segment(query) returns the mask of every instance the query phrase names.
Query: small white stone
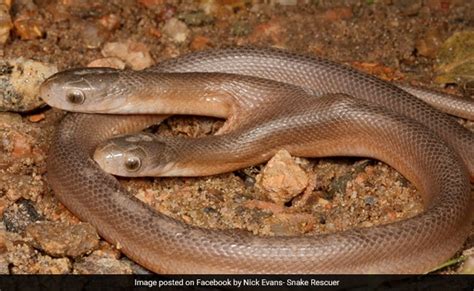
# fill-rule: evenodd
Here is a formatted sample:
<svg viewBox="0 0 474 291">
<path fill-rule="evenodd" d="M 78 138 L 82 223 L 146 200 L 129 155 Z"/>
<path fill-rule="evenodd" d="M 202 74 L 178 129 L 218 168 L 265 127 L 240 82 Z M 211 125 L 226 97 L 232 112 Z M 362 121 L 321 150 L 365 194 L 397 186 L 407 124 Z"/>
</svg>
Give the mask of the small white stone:
<svg viewBox="0 0 474 291">
<path fill-rule="evenodd" d="M 149 49 L 145 44 L 128 40 L 124 42 L 110 42 L 105 44 L 101 52 L 104 57 L 114 57 L 118 58 L 122 60 L 129 66 L 134 70 L 141 70 L 151 66 L 154 63 L 149 51 Z"/>
<path fill-rule="evenodd" d="M 289 201 L 296 196 L 303 192 L 308 185 L 309 181 L 308 175 L 306 173 L 294 160 L 286 150 L 280 150 L 275 155 L 267 164 L 262 173 L 256 176 L 257 184 L 255 185 L 266 192 L 268 198 L 274 202 L 279 204 L 283 204 Z"/>
<path fill-rule="evenodd" d="M 21 58 L 6 60 L 0 62 L 0 66 L 11 66 L 12 68 L 9 74 L 4 74 L 0 77 L 0 81 L 4 84 L 4 87 L 0 93 L 0 110 L 21 112 L 22 111 L 28 111 L 36 108 L 43 104 L 43 101 L 37 96 L 39 87 L 44 80 L 58 71 L 57 66 L 19 57 Z"/>
<path fill-rule="evenodd" d="M 171 39 L 173 41 L 177 43 L 181 43 L 187 40 L 188 36 L 189 38 L 190 31 L 186 24 L 183 22 L 175 18 L 172 18 L 167 21 L 163 27 L 163 31 L 165 35 Z"/>
<path fill-rule="evenodd" d="M 126 65 L 125 62 L 120 59 L 116 57 L 105 57 L 107 58 L 103 58 L 97 59 L 91 62 L 86 66 L 89 67 L 106 67 L 110 68 L 119 69 L 121 70 L 125 68 Z"/>
</svg>

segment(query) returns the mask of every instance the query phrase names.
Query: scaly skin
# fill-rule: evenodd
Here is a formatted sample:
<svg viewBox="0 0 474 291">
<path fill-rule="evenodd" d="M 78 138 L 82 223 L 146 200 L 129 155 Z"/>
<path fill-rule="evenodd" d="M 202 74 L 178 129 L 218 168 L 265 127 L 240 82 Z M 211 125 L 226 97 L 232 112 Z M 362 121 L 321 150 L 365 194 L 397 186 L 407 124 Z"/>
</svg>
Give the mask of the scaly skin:
<svg viewBox="0 0 474 291">
<path fill-rule="evenodd" d="M 266 80 L 235 76 L 222 75 L 218 83 L 226 88 L 217 95 L 224 102 L 210 101 L 219 109 L 215 116 L 231 118 L 230 125 L 221 135 L 199 139 L 194 143 L 180 139 L 168 141 L 198 159 L 180 159 L 177 165 L 187 169 L 194 165 L 201 171 L 227 171 L 266 160 L 278 149 L 285 148 L 295 155 L 314 157 L 338 155 L 350 155 L 371 157 L 387 162 L 415 184 L 422 194 L 425 202 L 425 212 L 412 218 L 387 225 L 351 230 L 329 235 L 294 237 L 257 237 L 245 232 L 208 230 L 190 226 L 155 212 L 130 196 L 113 177 L 103 172 L 90 158 L 96 147 L 115 134 L 132 132 L 162 119 L 164 117 L 71 114 L 65 118 L 54 137 L 48 158 L 48 179 L 53 189 L 63 203 L 80 218 L 93 224 L 105 239 L 120 246 L 122 251 L 133 260 L 158 273 L 418 273 L 427 272 L 454 254 L 467 237 L 472 217 L 472 201 L 467 171 L 460 157 L 468 165 L 473 160 L 472 134 L 419 101 L 412 101 L 412 96 L 372 77 L 351 71 L 344 73 L 344 67 L 316 59 L 325 78 L 329 94 L 335 81 L 345 81 L 345 87 L 356 95 L 370 96 L 366 99 L 380 99 L 377 106 L 339 94 L 314 97 L 309 90 Z M 276 67 L 285 66 L 292 76 L 306 72 L 300 79 L 311 79 L 318 71 L 309 71 L 310 59 L 294 57 L 304 63 L 287 67 L 293 55 L 274 53 L 280 60 Z M 78 77 L 71 71 L 52 77 L 41 89 L 42 95 L 52 99 L 65 92 L 54 92 L 67 81 Z M 167 75 L 165 84 L 170 84 L 168 75 L 150 72 L 117 74 L 112 71 L 105 71 L 98 76 L 114 82 L 129 74 L 139 86 L 139 77 L 147 80 Z M 135 143 L 150 153 L 159 149 L 151 143 L 141 143 Z M 208 83 L 213 84 L 219 75 L 189 74 L 198 78 L 209 78 Z M 233 50 L 221 55 L 228 66 L 232 59 L 239 64 L 243 60 L 229 57 Z M 251 50 L 245 61 L 255 52 L 253 71 L 257 70 L 260 53 Z M 191 60 L 212 63 L 212 59 L 202 59 L 202 53 L 197 58 L 183 59 L 185 65 Z M 192 81 L 188 88 L 181 87 L 180 92 L 191 92 L 199 88 Z M 181 94 L 165 96 L 160 104 L 172 105 L 173 97 Z M 181 109 L 170 107 L 159 113 L 174 114 Z M 207 109 L 198 105 L 185 108 L 201 112 Z M 267 96 L 265 92 L 277 96 L 269 99 L 250 97 Z M 390 107 L 404 116 L 388 111 L 380 106 Z M 414 116 L 427 125 L 421 124 L 405 116 Z M 167 152 L 171 161 L 177 158 L 176 153 Z M 242 89 L 254 88 L 248 95 L 242 94 Z M 248 114 L 235 118 L 235 111 Z M 197 100 L 202 102 L 207 95 L 200 94 Z M 217 165 L 223 165 L 221 169 L 208 169 Z M 218 157 L 217 163 L 205 163 Z M 94 85 L 93 80 L 88 80 L 87 85 Z M 444 135 L 446 143 L 438 138 Z"/>
<path fill-rule="evenodd" d="M 296 85 L 313 92 L 318 96 L 329 93 L 343 93 L 381 106 L 422 123 L 436 133 L 447 143 L 455 149 L 468 167 L 472 179 L 474 179 L 474 134 L 460 125 L 452 118 L 442 113 L 405 91 L 394 85 L 346 66 L 320 58 L 293 54 L 279 50 L 242 47 L 198 52 L 162 62 L 157 66 L 141 72 L 94 68 L 78 69 L 57 74 L 48 79 L 41 88 L 40 95 L 51 106 L 76 112 L 132 114 L 136 113 L 169 114 L 186 114 L 209 115 L 220 117 L 238 116 L 234 108 L 228 112 L 222 112 L 220 104 L 207 99 L 208 95 L 204 94 L 191 95 L 184 101 L 174 97 L 173 92 L 181 90 L 192 89 L 192 86 L 203 86 L 189 79 L 193 74 L 179 78 L 162 72 L 209 72 L 226 73 L 258 77 Z M 453 113 L 474 119 L 474 100 L 455 98 L 448 95 L 406 86 L 404 88 L 441 109 Z M 240 112 L 245 112 L 250 108 L 259 104 L 265 98 L 271 98 L 275 91 L 271 91 L 265 97 L 253 99 L 248 93 L 246 97 L 248 102 L 240 104 Z M 73 90 L 81 90 L 86 96 L 86 102 L 79 104 L 72 104 L 64 98 Z M 203 94 L 207 90 L 218 91 L 219 83 L 209 76 L 204 78 L 204 84 L 212 86 L 203 88 Z M 227 90 L 231 90 L 235 85 L 228 83 Z M 176 93 L 180 98 L 186 94 Z M 229 125 L 224 131 L 233 127 Z M 234 78 L 238 83 L 239 77 Z"/>
</svg>

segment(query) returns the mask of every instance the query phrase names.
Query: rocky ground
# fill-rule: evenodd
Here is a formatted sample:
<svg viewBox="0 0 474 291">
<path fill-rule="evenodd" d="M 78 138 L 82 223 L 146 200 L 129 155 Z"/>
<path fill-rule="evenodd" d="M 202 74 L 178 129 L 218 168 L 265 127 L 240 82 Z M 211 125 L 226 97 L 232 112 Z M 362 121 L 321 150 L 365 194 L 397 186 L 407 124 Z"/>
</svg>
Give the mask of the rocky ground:
<svg viewBox="0 0 474 291">
<path fill-rule="evenodd" d="M 472 64 L 474 57 L 474 2 L 466 0 L 416 0 L 314 1 L 280 0 L 263 4 L 258 1 L 203 0 L 199 1 L 125 0 L 94 1 L 90 0 L 0 0 L 0 148 L 0 274 L 55 274 L 142 273 L 146 271 L 120 254 L 114 247 L 100 239 L 92 226 L 81 222 L 58 201 L 48 186 L 45 163 L 51 135 L 64 113 L 46 106 L 36 95 L 38 86 L 46 77 L 59 70 L 82 66 L 109 66 L 120 68 L 142 69 L 158 63 L 164 59 L 199 50 L 239 45 L 272 46 L 296 52 L 323 56 L 358 68 L 387 80 L 399 80 L 442 89 L 449 82 L 448 92 L 472 94 L 474 75 Z M 362 159 L 319 159 L 309 160 L 290 157 L 286 152 L 281 152 L 267 164 L 213 177 L 150 179 L 121 179 L 124 185 L 137 197 L 165 214 L 198 226 L 216 228 L 241 228 L 260 235 L 309 235 L 386 223 L 416 215 L 422 210 L 421 198 L 410 183 L 387 165 L 377 161 Z M 195 137 L 214 133 L 223 121 L 200 117 L 174 117 L 161 124 L 157 132 Z M 473 251 L 474 234 L 463 248 L 454 259 L 455 263 L 439 271 L 445 273 L 474 273 Z M 460 120 L 468 128 L 473 128 L 472 123 Z"/>
</svg>

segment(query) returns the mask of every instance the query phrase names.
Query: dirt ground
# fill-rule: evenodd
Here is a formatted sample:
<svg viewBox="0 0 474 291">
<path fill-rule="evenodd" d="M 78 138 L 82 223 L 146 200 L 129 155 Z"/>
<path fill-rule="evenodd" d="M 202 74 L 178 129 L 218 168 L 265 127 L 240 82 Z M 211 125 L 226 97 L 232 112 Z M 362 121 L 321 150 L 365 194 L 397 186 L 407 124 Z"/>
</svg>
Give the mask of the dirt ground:
<svg viewBox="0 0 474 291">
<path fill-rule="evenodd" d="M 474 2 L 457 0 L 287 1 L 215 1 L 109 0 L 105 1 L 79 0 L 22 0 L 13 2 L 10 13 L 14 24 L 8 40 L 0 51 L 3 59 L 31 59 L 63 69 L 85 66 L 94 61 L 130 67 L 157 64 L 164 59 L 199 50 L 241 45 L 276 47 L 298 53 L 318 55 L 353 66 L 385 79 L 419 83 L 434 88 L 442 87 L 432 82 L 436 76 L 437 53 L 444 41 L 456 32 L 474 28 Z M 121 179 L 124 185 L 141 200 L 170 216 L 198 226 L 214 228 L 241 228 L 260 235 L 310 235 L 386 223 L 416 215 L 422 210 L 421 199 L 416 190 L 405 178 L 383 163 L 366 159 L 349 158 L 345 159 L 294 159 L 310 181 L 303 200 L 301 195 L 283 205 L 270 202 L 261 189 L 255 188 L 256 178 L 265 164 L 213 177 L 191 178 Z M 64 112 L 37 104 L 24 112 L 0 112 L 0 212 L 3 222 L 0 226 L 0 274 L 66 273 L 142 273 L 146 271 L 120 254 L 115 248 L 97 237 L 94 229 L 78 221 L 55 197 L 48 185 L 45 161 L 52 133 Z M 212 134 L 223 121 L 200 117 L 172 117 L 157 128 L 159 133 L 194 136 Z M 460 263 L 441 269 L 443 273 L 460 273 L 464 266 Z M 460 83 L 447 90 L 462 94 L 465 83 Z M 473 233 L 463 249 L 468 250 L 474 246 L 474 226 Z M 464 124 L 472 129 L 472 123 L 460 120 Z M 2 69 L 0 74 L 8 74 Z"/>
</svg>

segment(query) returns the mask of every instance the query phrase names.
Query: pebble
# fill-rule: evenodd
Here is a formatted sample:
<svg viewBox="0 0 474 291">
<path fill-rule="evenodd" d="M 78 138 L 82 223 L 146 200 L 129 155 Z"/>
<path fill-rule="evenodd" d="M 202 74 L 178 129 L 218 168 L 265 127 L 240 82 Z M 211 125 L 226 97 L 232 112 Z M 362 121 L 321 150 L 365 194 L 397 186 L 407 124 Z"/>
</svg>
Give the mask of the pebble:
<svg viewBox="0 0 474 291">
<path fill-rule="evenodd" d="M 288 236 L 292 235 L 296 235 L 306 233 L 314 229 L 315 225 L 315 221 L 313 215 L 306 213 L 279 213 L 272 216 L 264 222 L 265 227 L 269 228 L 272 233 L 276 235 Z"/>
<path fill-rule="evenodd" d="M 418 54 L 425 57 L 432 58 L 436 57 L 437 52 L 442 43 L 442 38 L 440 34 L 440 29 L 436 28 L 430 28 L 423 37 L 417 39 L 415 43 L 415 47 Z"/>
<path fill-rule="evenodd" d="M 134 70 L 141 70 L 152 66 L 154 62 L 150 54 L 149 49 L 144 43 L 137 42 L 130 40 L 123 42 L 110 42 L 105 44 L 101 52 L 104 57 L 114 57 L 123 60 L 128 66 Z"/>
<path fill-rule="evenodd" d="M 12 147 L 11 156 L 14 158 L 19 158 L 23 157 L 30 156 L 32 152 L 32 144 L 33 140 L 32 137 L 26 134 L 22 133 L 18 131 L 12 130 L 10 133 L 10 139 L 12 143 Z"/>
<path fill-rule="evenodd" d="M 43 37 L 45 32 L 43 26 L 43 22 L 40 18 L 39 13 L 35 10 L 27 10 L 20 12 L 16 17 L 13 23 L 16 34 L 23 40 L 31 40 L 41 38 Z"/>
<path fill-rule="evenodd" d="M 281 213 L 285 211 L 285 207 L 282 205 L 266 201 L 264 201 L 252 199 L 245 202 L 244 205 L 246 208 L 253 209 L 267 210 L 275 214 Z"/>
<path fill-rule="evenodd" d="M 173 17 L 167 21 L 166 22 L 162 30 L 164 34 L 174 42 L 177 43 L 181 43 L 185 42 L 188 38 L 190 34 L 190 31 L 186 24 L 182 21 L 178 20 L 178 19 Z"/>
<path fill-rule="evenodd" d="M 194 37 L 190 45 L 190 48 L 193 50 L 202 50 L 209 47 L 210 41 L 210 39 L 204 36 L 197 35 L 199 36 Z"/>
<path fill-rule="evenodd" d="M 95 254 L 100 256 L 102 257 L 106 256 L 108 257 L 112 257 L 117 259 L 121 258 L 122 254 L 116 247 L 104 241 L 100 241 L 100 245 L 98 249 L 94 251 Z"/>
<path fill-rule="evenodd" d="M 67 258 L 52 258 L 46 254 L 42 254 L 26 243 L 26 239 L 22 236 L 2 230 L 0 230 L 0 234 L 4 235 L 6 239 L 8 251 L 4 254 L 0 255 L 0 274 L 7 274 L 11 272 L 13 274 L 66 274 L 70 273 L 72 265 L 70 260 Z"/>
<path fill-rule="evenodd" d="M 330 182 L 330 184 L 328 192 L 329 197 L 333 197 L 337 194 L 342 194 L 346 193 L 347 189 L 348 182 L 353 179 L 352 178 L 352 174 L 351 173 L 347 173 L 343 175 L 335 178 Z"/>
<path fill-rule="evenodd" d="M 374 197 L 372 196 L 368 196 L 364 198 L 364 202 L 366 205 L 373 206 L 377 201 L 378 200 Z"/>
<path fill-rule="evenodd" d="M 210 0 L 204 0 L 199 2 L 201 3 L 199 4 L 200 8 L 201 9 L 207 14 L 216 15 L 218 12 L 222 7 L 221 3 L 216 2 L 218 1 Z"/>
<path fill-rule="evenodd" d="M 33 126 L 31 122 L 24 121 L 19 114 L 4 112 L 0 112 L 0 170 L 9 170 L 0 175 L 0 193 L 6 193 L 9 199 L 13 201 L 17 200 L 20 196 L 27 199 L 36 200 L 37 195 L 42 192 L 41 188 L 43 187 L 43 180 L 39 179 L 36 171 L 27 170 L 32 165 L 40 166 L 40 163 L 44 161 L 45 157 L 44 151 L 38 139 L 39 128 Z M 11 197 L 10 191 L 18 192 Z M 22 190 L 28 184 L 29 189 Z M 16 198 L 11 198 L 14 196 L 19 196 Z"/>
<path fill-rule="evenodd" d="M 0 228 L 0 254 L 3 255 L 6 251 L 7 253 L 7 235 L 4 227 L 3 224 Z"/>
<path fill-rule="evenodd" d="M 4 197 L 0 197 L 0 217 L 3 217 L 4 212 L 6 209 L 10 204 L 8 199 Z"/>
<path fill-rule="evenodd" d="M 97 59 L 91 62 L 86 66 L 89 67 L 106 67 L 110 68 L 119 69 L 121 70 L 125 68 L 126 65 L 125 62 L 120 59 L 116 57 L 105 57 L 107 58 L 103 58 Z"/>
<path fill-rule="evenodd" d="M 29 200 L 36 200 L 38 194 L 42 192 L 43 182 L 41 181 L 38 183 L 32 175 L 4 173 L 0 179 L 0 191 L 5 193 L 5 197 L 10 201 L 14 202 L 22 198 Z"/>
<path fill-rule="evenodd" d="M 0 60 L 0 82 L 3 88 L 0 91 L 0 111 L 10 111 L 21 112 L 33 110 L 44 104 L 37 94 L 39 86 L 45 79 L 58 71 L 57 67 L 51 64 L 47 64 L 21 57 L 16 59 Z"/>
<path fill-rule="evenodd" d="M 38 258 L 38 252 L 28 245 L 23 243 L 19 243 L 14 245 L 13 244 L 7 255 L 7 260 L 10 266 L 10 270 L 12 274 L 33 274 L 37 273 L 37 267 L 35 263 Z"/>
<path fill-rule="evenodd" d="M 72 266 L 70 259 L 66 258 L 51 258 L 50 256 L 38 255 L 38 259 L 35 263 L 36 273 L 41 274 L 51 274 L 53 275 L 68 274 L 71 272 Z"/>
<path fill-rule="evenodd" d="M 60 22 L 65 21 L 71 18 L 73 16 L 67 11 L 67 7 L 64 5 L 55 5 L 57 4 L 52 2 L 50 3 L 45 5 L 45 11 L 47 11 L 51 17 L 52 22 Z"/>
<path fill-rule="evenodd" d="M 5 254 L 1 254 L 3 255 L 0 255 L 0 275 L 6 275 L 10 274 L 9 265 L 9 261 L 8 263 L 7 256 Z"/>
<path fill-rule="evenodd" d="M 22 125 L 22 118 L 20 114 L 8 112 L 0 112 L 0 128 L 6 129 L 17 128 L 17 127 Z"/>
<path fill-rule="evenodd" d="M 77 257 L 93 251 L 99 247 L 99 237 L 94 227 L 87 223 L 81 223 L 74 225 L 70 225 L 60 222 L 39 222 L 41 223 L 30 224 L 26 229 L 27 234 L 32 238 L 31 244 L 34 247 L 42 250 L 48 254 L 55 257 L 66 257 L 64 256 Z"/>
<path fill-rule="evenodd" d="M 284 6 L 292 6 L 297 5 L 299 1 L 297 0 L 278 0 L 274 1 L 274 2 Z M 307 2 L 306 0 L 305 2 Z"/>
<path fill-rule="evenodd" d="M 317 203 L 322 206 L 324 207 L 328 207 L 326 206 L 331 205 L 331 202 L 329 200 L 319 197 L 318 198 Z"/>
<path fill-rule="evenodd" d="M 423 1 L 421 0 L 397 0 L 399 1 L 394 1 L 394 5 L 399 9 L 402 15 L 410 16 L 414 16 L 418 14 L 423 5 Z"/>
<path fill-rule="evenodd" d="M 467 274 L 474 275 L 474 255 L 470 255 L 465 261 L 463 265 L 462 269 L 460 273 L 463 274 Z"/>
<path fill-rule="evenodd" d="M 148 33 L 152 36 L 157 39 L 160 39 L 162 35 L 161 30 L 155 27 L 150 27 L 148 31 Z"/>
<path fill-rule="evenodd" d="M 10 232 L 19 233 L 25 230 L 27 226 L 41 219 L 41 215 L 36 211 L 34 204 L 30 200 L 22 199 L 17 202 L 6 209 L 3 216 L 3 221 L 7 230 Z"/>
<path fill-rule="evenodd" d="M 157 16 L 157 21 L 160 22 L 164 22 L 174 17 L 177 11 L 177 10 L 176 6 L 169 4 L 165 4 L 160 11 Z"/>
<path fill-rule="evenodd" d="M 39 114 L 30 115 L 28 118 L 29 121 L 33 123 L 36 123 L 41 121 L 45 119 L 45 115 L 43 113 L 39 113 Z"/>
<path fill-rule="evenodd" d="M 102 16 L 99 20 L 99 24 L 103 27 L 109 31 L 113 31 L 117 30 L 120 26 L 120 18 L 118 15 L 114 14 L 107 14 L 109 15 Z"/>
<path fill-rule="evenodd" d="M 355 183 L 361 186 L 363 186 L 367 181 L 369 177 L 367 173 L 363 172 L 359 172 L 361 173 L 358 173 L 354 180 Z"/>
<path fill-rule="evenodd" d="M 10 10 L 10 1 L 0 0 L 0 45 L 2 45 L 6 43 L 10 35 L 10 31 L 13 27 L 10 14 L 9 12 Z"/>
<path fill-rule="evenodd" d="M 11 140 L 9 134 L 10 131 L 13 126 L 18 125 L 22 123 L 21 115 L 7 112 L 0 112 L 0 170 L 4 170 L 8 168 L 12 165 L 13 161 L 9 154 L 11 151 Z"/>
<path fill-rule="evenodd" d="M 131 267 L 132 273 L 136 275 L 152 275 L 154 274 L 150 271 L 141 266 L 127 258 L 128 257 L 124 257 L 120 260 L 130 265 Z"/>
<path fill-rule="evenodd" d="M 309 182 L 308 176 L 305 172 L 294 160 L 286 150 L 280 150 L 275 155 L 267 164 L 261 173 L 256 178 L 257 182 L 256 186 L 260 189 L 264 191 L 267 196 L 267 198 L 276 203 L 283 204 L 289 201 L 304 191 L 304 189 L 308 186 Z"/>
<path fill-rule="evenodd" d="M 253 167 L 251 168 L 247 168 L 236 171 L 234 173 L 244 184 L 246 188 L 253 188 L 256 182 L 255 177 L 258 173 L 259 172 L 254 170 L 256 169 Z"/>
<path fill-rule="evenodd" d="M 178 18 L 183 21 L 184 21 L 184 23 L 190 26 L 201 26 L 211 24 L 214 20 L 212 16 L 207 14 L 203 11 L 193 11 L 187 13 L 181 14 Z"/>
<path fill-rule="evenodd" d="M 249 34 L 251 30 L 251 28 L 247 21 L 237 21 L 232 25 L 230 33 L 234 36 L 245 36 Z"/>
<path fill-rule="evenodd" d="M 337 7 L 325 11 L 322 15 L 322 18 L 327 21 L 334 22 L 348 19 L 352 18 L 353 14 L 351 9 L 347 7 Z"/>
<path fill-rule="evenodd" d="M 474 274 L 474 248 L 472 245 L 470 248 L 463 250 L 462 255 L 463 256 L 467 258 L 465 259 L 460 273 L 465 274 Z M 472 236 L 473 233 L 471 233 L 471 238 Z"/>
<path fill-rule="evenodd" d="M 97 23 L 83 22 L 82 25 L 81 34 L 82 40 L 86 48 L 91 49 L 96 49 L 102 46 L 104 42 L 108 39 L 109 35 L 109 31 L 107 30 L 101 25 Z"/>
<path fill-rule="evenodd" d="M 248 40 L 251 44 L 268 42 L 273 45 L 279 47 L 285 47 L 286 37 L 286 31 L 283 24 L 276 17 L 274 19 L 256 26 L 255 27 L 249 37 Z"/>
<path fill-rule="evenodd" d="M 98 1 L 94 0 L 62 0 L 55 6 L 64 6 L 67 12 L 73 16 L 83 19 L 91 18 L 92 17 L 96 17 L 105 14 L 104 12 L 107 8 L 105 2 Z"/>
<path fill-rule="evenodd" d="M 86 257 L 82 258 L 78 260 L 74 263 L 74 274 L 96 274 L 94 275 L 103 274 L 132 274 L 132 269 L 131 265 L 126 261 L 118 259 L 113 256 L 103 252 L 97 251 Z"/>
<path fill-rule="evenodd" d="M 428 8 L 433 11 L 437 11 L 447 13 L 449 12 L 451 4 L 453 4 L 450 2 L 454 2 L 456 1 L 442 0 L 425 0 L 424 3 L 424 5 Z"/>
<path fill-rule="evenodd" d="M 161 5 L 165 3 L 167 1 L 165 0 L 137 0 L 137 3 L 146 7 L 147 8 L 153 8 L 153 7 Z"/>
</svg>

